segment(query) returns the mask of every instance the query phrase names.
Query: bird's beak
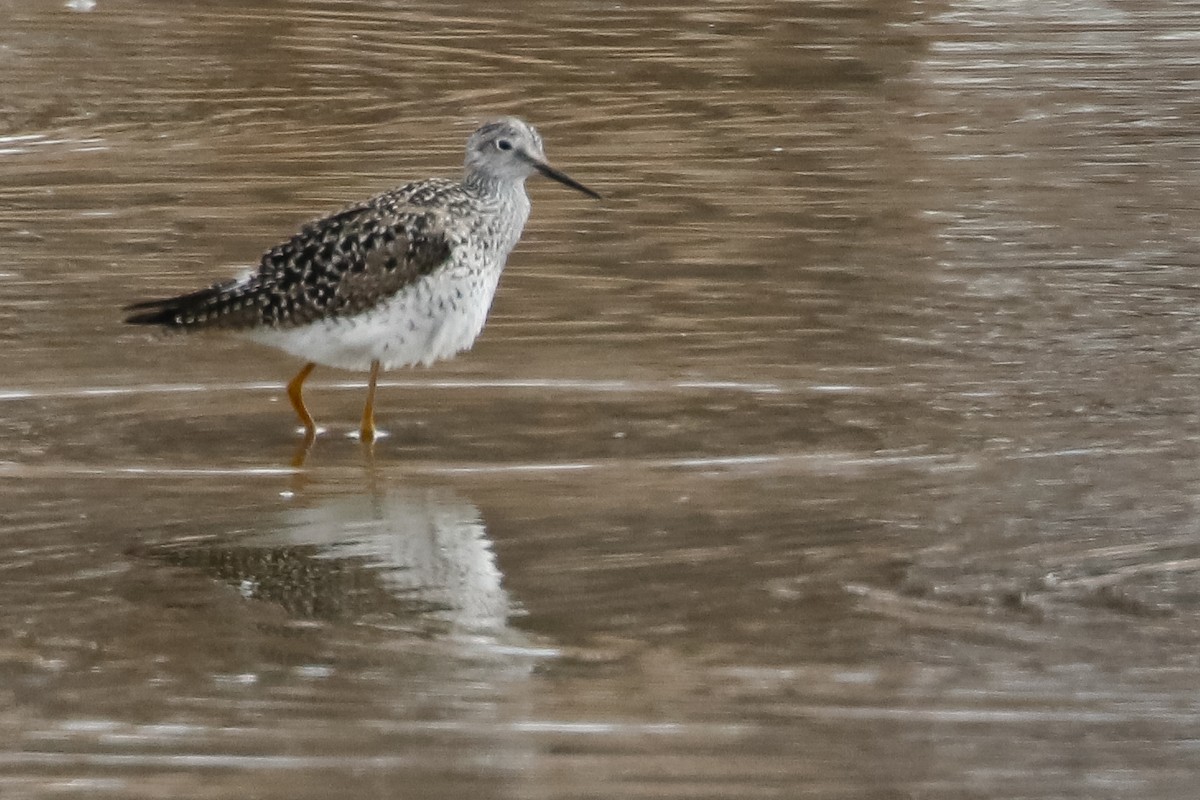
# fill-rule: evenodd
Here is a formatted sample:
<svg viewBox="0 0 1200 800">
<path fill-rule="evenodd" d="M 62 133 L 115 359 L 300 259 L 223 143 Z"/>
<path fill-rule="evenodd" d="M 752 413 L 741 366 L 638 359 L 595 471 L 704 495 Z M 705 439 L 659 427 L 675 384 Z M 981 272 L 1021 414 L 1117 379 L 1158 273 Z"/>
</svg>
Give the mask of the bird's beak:
<svg viewBox="0 0 1200 800">
<path fill-rule="evenodd" d="M 552 167 L 547 163 L 531 156 L 525 157 L 533 167 L 543 175 L 564 185 L 577 190 L 595 199 L 602 199 L 600 194 L 576 181 L 564 173 Z"/>
</svg>

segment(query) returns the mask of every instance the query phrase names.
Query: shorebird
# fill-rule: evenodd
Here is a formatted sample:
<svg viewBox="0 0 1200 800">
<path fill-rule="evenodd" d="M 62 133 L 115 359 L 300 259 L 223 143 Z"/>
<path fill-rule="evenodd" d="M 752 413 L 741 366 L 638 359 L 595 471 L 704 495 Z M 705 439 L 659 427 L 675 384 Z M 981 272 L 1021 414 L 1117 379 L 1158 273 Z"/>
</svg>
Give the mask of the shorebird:
<svg viewBox="0 0 1200 800">
<path fill-rule="evenodd" d="M 318 429 L 303 400 L 302 385 L 317 365 L 370 372 L 360 431 L 363 442 L 375 440 L 374 401 L 379 371 L 417 364 L 429 365 L 471 347 L 482 329 L 508 255 L 518 241 L 531 209 L 524 181 L 536 172 L 599 200 L 601 195 L 548 164 L 541 137 L 532 125 L 509 116 L 482 124 L 467 141 L 464 177 L 459 181 L 435 178 L 407 184 L 307 224 L 293 237 L 265 252 L 258 267 L 239 277 L 192 293 L 127 305 L 127 323 L 187 330 L 220 330 L 283 350 L 306 361 L 287 387 L 288 399 L 304 427 L 306 444 L 311 444 Z"/>
</svg>

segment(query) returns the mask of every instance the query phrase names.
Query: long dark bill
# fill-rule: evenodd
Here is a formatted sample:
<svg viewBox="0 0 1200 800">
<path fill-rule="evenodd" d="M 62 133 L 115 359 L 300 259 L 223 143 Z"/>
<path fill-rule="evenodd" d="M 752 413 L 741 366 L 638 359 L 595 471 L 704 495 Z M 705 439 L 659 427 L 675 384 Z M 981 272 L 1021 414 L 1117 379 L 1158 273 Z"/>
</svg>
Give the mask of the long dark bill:
<svg viewBox="0 0 1200 800">
<path fill-rule="evenodd" d="M 564 173 L 539 160 L 530 159 L 530 161 L 537 170 L 545 176 L 562 184 L 579 191 L 595 199 L 603 199 L 601 195 L 593 190 L 576 181 Z"/>
</svg>

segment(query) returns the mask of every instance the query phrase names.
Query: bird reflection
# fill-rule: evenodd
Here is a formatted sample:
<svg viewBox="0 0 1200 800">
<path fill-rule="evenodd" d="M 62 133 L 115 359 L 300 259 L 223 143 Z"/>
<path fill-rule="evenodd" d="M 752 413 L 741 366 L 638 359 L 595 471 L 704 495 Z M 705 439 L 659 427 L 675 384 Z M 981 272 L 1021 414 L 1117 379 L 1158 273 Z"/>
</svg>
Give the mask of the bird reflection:
<svg viewBox="0 0 1200 800">
<path fill-rule="evenodd" d="M 217 541 L 177 543 L 155 547 L 152 554 L 174 564 L 202 568 L 237 587 L 246 597 L 279 603 L 294 615 L 311 618 L 412 625 L 428 629 L 495 632 L 505 628 L 511 606 L 479 511 L 473 504 L 452 492 L 437 488 L 404 488 L 363 495 L 336 496 L 319 501 L 297 500 L 272 531 Z"/>
</svg>

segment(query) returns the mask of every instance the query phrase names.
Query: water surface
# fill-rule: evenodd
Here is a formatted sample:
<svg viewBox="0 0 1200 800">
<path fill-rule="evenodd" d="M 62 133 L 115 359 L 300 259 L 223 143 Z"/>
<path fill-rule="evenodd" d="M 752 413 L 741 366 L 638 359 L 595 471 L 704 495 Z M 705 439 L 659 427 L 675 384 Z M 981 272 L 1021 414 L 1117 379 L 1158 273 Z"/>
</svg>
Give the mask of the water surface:
<svg viewBox="0 0 1200 800">
<path fill-rule="evenodd" d="M 794 797 L 1191 798 L 1200 759 L 1197 431 L 1200 157 L 1194 2 L 624 4 L 581 2 L 386 4 L 316 2 L 166 6 L 140 1 L 54 4 L 17 1 L 0 9 L 0 622 L 0 790 L 4 797 Z M 535 208 L 478 346 L 452 363 L 384 376 L 376 416 L 389 435 L 368 452 L 353 440 L 365 377 L 320 369 L 309 384 L 308 403 L 326 429 L 300 470 L 291 467 L 299 439 L 281 387 L 298 366 L 279 354 L 220 338 L 156 337 L 120 324 L 123 303 L 200 286 L 237 272 L 305 220 L 414 177 L 457 174 L 465 137 L 482 117 L 518 113 L 540 126 L 552 161 L 608 198 L 600 204 L 548 182 L 530 183 Z"/>
</svg>

